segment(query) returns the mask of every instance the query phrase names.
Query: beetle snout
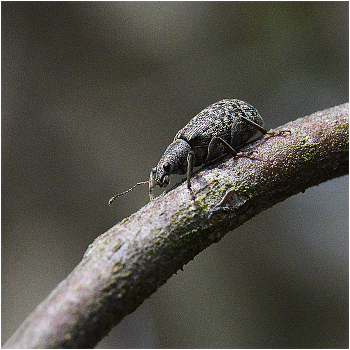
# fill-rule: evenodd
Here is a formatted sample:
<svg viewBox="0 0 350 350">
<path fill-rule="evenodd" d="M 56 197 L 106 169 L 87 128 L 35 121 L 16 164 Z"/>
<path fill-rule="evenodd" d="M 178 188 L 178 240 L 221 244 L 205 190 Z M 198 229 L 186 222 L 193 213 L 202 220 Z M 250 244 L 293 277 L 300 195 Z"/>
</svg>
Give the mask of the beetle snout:
<svg viewBox="0 0 350 350">
<path fill-rule="evenodd" d="M 165 187 L 169 184 L 170 180 L 169 181 L 169 176 L 168 174 L 164 174 L 160 180 L 159 182 L 159 186 L 161 187 Z"/>
</svg>

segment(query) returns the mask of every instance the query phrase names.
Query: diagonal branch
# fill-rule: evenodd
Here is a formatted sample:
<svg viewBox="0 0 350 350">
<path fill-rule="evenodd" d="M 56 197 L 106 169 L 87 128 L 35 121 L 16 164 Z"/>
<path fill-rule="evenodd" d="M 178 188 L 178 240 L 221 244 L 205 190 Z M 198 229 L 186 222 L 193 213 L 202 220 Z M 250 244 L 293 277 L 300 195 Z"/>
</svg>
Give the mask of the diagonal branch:
<svg viewBox="0 0 350 350">
<path fill-rule="evenodd" d="M 253 158 L 228 158 L 197 173 L 191 181 L 196 198 L 196 202 L 192 202 L 184 183 L 165 195 L 159 197 L 97 238 L 89 247 L 80 263 L 71 273 L 34 311 L 24 322 L 4 346 L 10 348 L 62 348 L 93 347 L 119 322 L 127 315 L 134 311 L 138 306 L 179 269 L 212 243 L 219 241 L 223 236 L 262 211 L 285 199 L 320 183 L 348 173 L 348 103 L 294 121 L 280 127 L 274 131 L 289 130 L 284 136 L 266 136 L 243 150 Z"/>
</svg>

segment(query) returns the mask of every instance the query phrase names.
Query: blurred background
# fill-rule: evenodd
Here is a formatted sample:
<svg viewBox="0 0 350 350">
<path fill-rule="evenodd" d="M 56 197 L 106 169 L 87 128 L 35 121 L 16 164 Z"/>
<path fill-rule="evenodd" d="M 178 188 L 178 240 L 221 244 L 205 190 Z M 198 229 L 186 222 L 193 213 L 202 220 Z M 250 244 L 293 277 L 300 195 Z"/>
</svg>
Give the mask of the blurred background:
<svg viewBox="0 0 350 350">
<path fill-rule="evenodd" d="M 29 314 L 79 262 L 88 245 L 99 235 L 148 202 L 148 188 L 144 186 L 117 200 L 113 207 L 107 206 L 110 197 L 149 177 L 149 173 L 177 132 L 196 114 L 209 105 L 224 98 L 237 98 L 247 101 L 258 109 L 269 129 L 314 112 L 348 102 L 348 2 L 2 2 L 2 332 L 2 345 Z M 348 176 L 327 182 L 289 199 L 254 218 L 196 257 L 119 325 L 99 344 L 98 348 L 348 348 Z"/>
</svg>

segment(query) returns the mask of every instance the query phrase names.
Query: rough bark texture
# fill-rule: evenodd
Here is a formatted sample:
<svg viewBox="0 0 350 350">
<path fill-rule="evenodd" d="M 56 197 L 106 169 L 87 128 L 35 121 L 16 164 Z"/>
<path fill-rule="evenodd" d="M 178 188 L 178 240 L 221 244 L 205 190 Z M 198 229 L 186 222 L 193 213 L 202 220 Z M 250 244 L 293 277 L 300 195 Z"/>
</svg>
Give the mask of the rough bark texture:
<svg viewBox="0 0 350 350">
<path fill-rule="evenodd" d="M 284 136 L 266 136 L 245 148 L 244 152 L 253 158 L 226 158 L 197 173 L 191 180 L 196 199 L 193 203 L 184 183 L 168 193 L 159 197 L 97 238 L 89 247 L 80 263 L 71 273 L 32 313 L 4 346 L 10 348 L 62 348 L 93 347 L 119 322 L 127 315 L 134 311 L 138 306 L 179 269 L 212 243 L 219 241 L 223 236 L 262 211 L 285 199 L 320 183 L 348 173 L 348 103 L 296 120 L 273 131 L 289 130 Z"/>
</svg>

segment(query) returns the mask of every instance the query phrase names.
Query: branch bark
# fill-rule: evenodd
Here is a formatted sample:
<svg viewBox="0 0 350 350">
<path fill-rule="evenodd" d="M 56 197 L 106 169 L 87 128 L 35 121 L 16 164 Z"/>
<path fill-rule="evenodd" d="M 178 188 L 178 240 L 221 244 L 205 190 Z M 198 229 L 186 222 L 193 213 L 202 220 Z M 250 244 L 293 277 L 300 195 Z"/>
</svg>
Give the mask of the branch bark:
<svg viewBox="0 0 350 350">
<path fill-rule="evenodd" d="M 220 240 L 223 236 L 262 211 L 285 199 L 320 183 L 348 173 L 348 147 L 349 103 L 315 113 L 282 126 L 273 131 L 289 130 L 284 136 L 267 135 L 242 150 L 252 158 L 227 158 L 197 173 L 191 180 L 196 200 L 192 201 L 184 183 L 166 194 L 159 197 L 97 238 L 88 248 L 81 262 L 71 273 L 30 315 L 4 346 L 8 348 L 85 348 L 95 346 L 116 324 L 133 311 L 174 273 L 208 246 Z"/>
</svg>

